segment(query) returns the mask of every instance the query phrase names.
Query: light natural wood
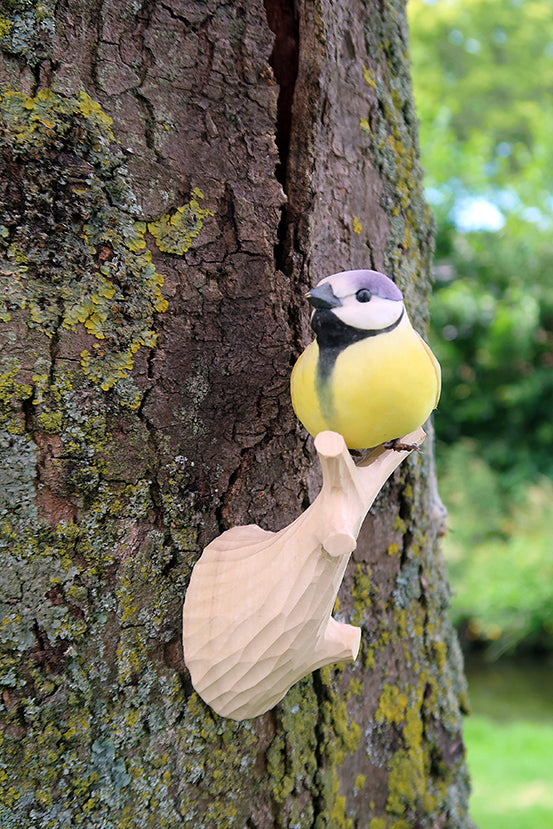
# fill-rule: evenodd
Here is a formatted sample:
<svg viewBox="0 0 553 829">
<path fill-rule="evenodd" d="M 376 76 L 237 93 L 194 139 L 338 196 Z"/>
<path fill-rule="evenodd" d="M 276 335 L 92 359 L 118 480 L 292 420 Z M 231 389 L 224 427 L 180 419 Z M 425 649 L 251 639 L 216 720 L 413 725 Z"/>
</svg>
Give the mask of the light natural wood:
<svg viewBox="0 0 553 829">
<path fill-rule="evenodd" d="M 355 660 L 360 644 L 360 628 L 335 621 L 330 614 L 364 517 L 386 480 L 410 452 L 378 447 L 356 466 L 340 434 L 328 431 L 317 434 L 315 442 L 323 473 L 322 489 L 313 504 L 291 524 L 275 534 L 254 525 L 231 528 L 208 545 L 194 568 L 184 603 L 183 636 L 185 658 L 195 690 L 218 714 L 238 720 L 258 716 L 275 705 L 295 682 L 315 669 L 334 662 Z M 405 444 L 420 445 L 426 436 L 422 428 L 403 438 Z"/>
</svg>

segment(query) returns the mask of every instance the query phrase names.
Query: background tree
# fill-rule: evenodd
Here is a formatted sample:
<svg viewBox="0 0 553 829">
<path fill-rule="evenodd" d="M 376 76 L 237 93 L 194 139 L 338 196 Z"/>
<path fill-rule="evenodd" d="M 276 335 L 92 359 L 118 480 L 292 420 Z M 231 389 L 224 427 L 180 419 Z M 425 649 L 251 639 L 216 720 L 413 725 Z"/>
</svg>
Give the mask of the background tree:
<svg viewBox="0 0 553 829">
<path fill-rule="evenodd" d="M 182 603 L 191 568 L 205 543 L 230 525 L 255 521 L 272 530 L 293 519 L 315 491 L 312 445 L 294 419 L 287 390 L 291 365 L 309 336 L 304 294 L 310 283 L 340 268 L 371 266 L 392 274 L 404 291 L 412 318 L 421 331 L 426 325 L 431 230 L 420 184 L 403 3 L 265 3 L 174 0 L 137 4 L 11 0 L 1 17 L 1 194 L 2 202 L 1 431 L 2 727 L 0 734 L 0 820 L 5 826 L 200 827 L 470 827 L 460 719 L 464 690 L 456 641 L 446 615 L 448 591 L 436 540 L 443 519 L 434 488 L 429 444 L 390 481 L 362 531 L 340 599 L 339 617 L 363 625 L 362 651 L 356 665 L 318 672 L 298 684 L 272 713 L 239 724 L 219 718 L 193 693 L 184 664 L 180 636 Z"/>
<path fill-rule="evenodd" d="M 470 622 L 472 635 L 491 645 L 496 655 L 517 646 L 553 648 L 553 563 L 551 503 L 553 372 L 553 295 L 551 286 L 553 205 L 551 198 L 553 161 L 551 139 L 553 115 L 549 81 L 553 64 L 553 20 L 550 7 L 544 0 L 496 4 L 488 0 L 437 2 L 411 0 L 410 9 L 414 82 L 421 127 L 421 148 L 429 195 L 437 218 L 436 282 L 431 305 L 431 340 L 444 369 L 444 392 L 436 423 L 440 477 L 452 529 L 445 543 L 455 589 L 454 618 Z"/>
</svg>

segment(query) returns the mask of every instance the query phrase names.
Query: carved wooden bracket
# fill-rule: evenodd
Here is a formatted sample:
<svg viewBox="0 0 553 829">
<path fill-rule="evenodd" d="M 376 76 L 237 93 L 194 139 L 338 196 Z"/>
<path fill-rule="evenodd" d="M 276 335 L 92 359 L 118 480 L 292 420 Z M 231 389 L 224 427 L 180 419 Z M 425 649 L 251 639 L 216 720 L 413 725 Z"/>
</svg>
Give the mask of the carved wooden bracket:
<svg viewBox="0 0 553 829">
<path fill-rule="evenodd" d="M 193 570 L 183 609 L 183 636 L 185 660 L 196 692 L 220 715 L 239 720 L 259 716 L 279 702 L 294 683 L 316 669 L 330 663 L 355 660 L 360 646 L 360 628 L 337 622 L 331 615 L 342 578 L 365 516 L 384 483 L 412 449 L 397 450 L 378 447 L 356 466 L 341 435 L 327 430 L 314 438 L 323 473 L 322 489 L 313 504 L 291 524 L 275 534 L 253 524 L 227 530 L 206 547 Z M 426 434 L 421 428 L 402 439 L 403 444 L 420 445 Z"/>
</svg>

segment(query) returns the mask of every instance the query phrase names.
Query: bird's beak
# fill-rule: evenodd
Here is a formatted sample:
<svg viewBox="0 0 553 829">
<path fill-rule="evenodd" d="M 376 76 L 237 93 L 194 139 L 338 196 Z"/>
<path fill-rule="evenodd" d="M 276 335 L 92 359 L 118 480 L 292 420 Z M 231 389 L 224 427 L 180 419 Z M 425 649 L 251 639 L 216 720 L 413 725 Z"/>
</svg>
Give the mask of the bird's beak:
<svg viewBox="0 0 553 829">
<path fill-rule="evenodd" d="M 331 286 L 327 283 L 325 283 L 312 289 L 306 295 L 309 302 L 314 308 L 323 310 L 341 306 L 342 304 L 340 300 L 333 292 Z"/>
</svg>

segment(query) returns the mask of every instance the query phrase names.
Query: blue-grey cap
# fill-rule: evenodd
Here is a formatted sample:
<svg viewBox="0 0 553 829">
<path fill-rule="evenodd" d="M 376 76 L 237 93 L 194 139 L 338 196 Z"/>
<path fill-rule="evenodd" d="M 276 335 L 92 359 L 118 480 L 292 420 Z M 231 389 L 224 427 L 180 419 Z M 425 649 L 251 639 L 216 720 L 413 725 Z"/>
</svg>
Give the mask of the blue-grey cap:
<svg viewBox="0 0 553 829">
<path fill-rule="evenodd" d="M 387 300 L 401 301 L 403 297 L 402 292 L 394 282 L 383 273 L 372 270 L 352 270 L 332 274 L 319 282 L 316 289 L 317 291 L 324 286 L 330 286 L 336 299 L 354 294 L 361 289 L 368 289 L 373 296 L 377 296 Z"/>
</svg>

